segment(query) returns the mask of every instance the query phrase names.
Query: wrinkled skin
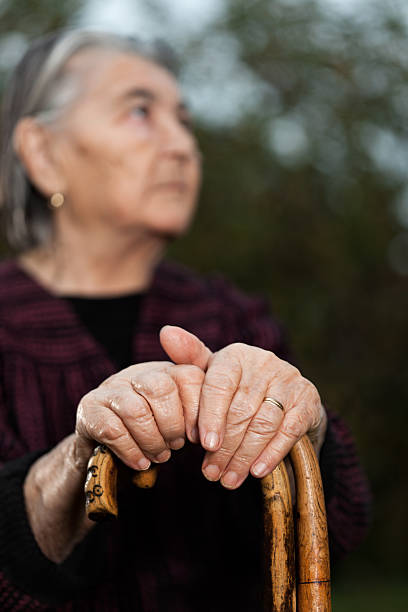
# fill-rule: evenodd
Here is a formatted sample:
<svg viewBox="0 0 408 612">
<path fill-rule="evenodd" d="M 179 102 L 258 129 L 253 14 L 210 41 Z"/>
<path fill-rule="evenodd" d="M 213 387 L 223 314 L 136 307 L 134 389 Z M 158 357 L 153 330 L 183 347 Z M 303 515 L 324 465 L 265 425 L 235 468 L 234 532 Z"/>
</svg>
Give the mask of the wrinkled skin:
<svg viewBox="0 0 408 612">
<path fill-rule="evenodd" d="M 185 434 L 191 442 L 200 442 L 207 451 L 203 465 L 203 473 L 210 480 L 219 480 L 226 488 L 237 488 L 251 472 L 254 476 L 262 477 L 271 471 L 287 454 L 295 442 L 308 432 L 318 452 L 323 441 L 326 419 L 319 395 L 314 385 L 300 375 L 298 370 L 269 351 L 239 343 L 228 346 L 214 354 L 196 337 L 180 328 L 166 326 L 161 333 L 162 345 L 174 362 L 153 362 L 134 365 L 114 375 L 84 397 L 78 408 L 76 429 L 79 446 L 88 457 L 95 440 L 108 445 L 120 459 L 134 469 L 147 469 L 151 461 L 158 462 L 169 460 L 170 450 L 183 447 Z M 285 414 L 277 407 L 262 401 L 267 395 L 278 399 L 285 408 Z"/>
</svg>

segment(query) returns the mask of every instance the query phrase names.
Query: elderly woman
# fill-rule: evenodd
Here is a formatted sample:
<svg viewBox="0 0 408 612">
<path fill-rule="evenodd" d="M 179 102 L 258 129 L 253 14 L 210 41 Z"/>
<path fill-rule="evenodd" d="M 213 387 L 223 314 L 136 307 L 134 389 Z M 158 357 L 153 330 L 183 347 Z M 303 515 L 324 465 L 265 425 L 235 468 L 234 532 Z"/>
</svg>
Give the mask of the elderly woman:
<svg viewBox="0 0 408 612">
<path fill-rule="evenodd" d="M 0 606 L 2 610 L 140 610 L 144 611 L 255 610 L 260 607 L 261 575 L 259 478 L 273 470 L 300 437 L 308 432 L 320 457 L 327 502 L 332 551 L 336 555 L 352 549 L 365 529 L 367 492 L 350 437 L 339 418 L 324 412 L 317 389 L 290 364 L 279 326 L 270 318 L 262 301 L 244 296 L 222 279 L 200 279 L 182 267 L 162 261 L 167 242 L 185 232 L 193 216 L 200 184 L 200 156 L 177 82 L 160 50 L 147 49 L 129 38 L 78 31 L 49 36 L 34 43 L 19 64 L 6 92 L 2 125 L 2 203 L 9 239 L 20 255 L 0 266 L 0 448 L 3 501 L 0 510 Z M 156 488 L 147 492 L 125 484 L 120 494 L 120 517 L 116 523 L 95 525 L 85 517 L 83 491 L 87 462 L 96 443 L 104 443 L 131 470 L 146 470 L 152 463 L 163 463 Z"/>
</svg>

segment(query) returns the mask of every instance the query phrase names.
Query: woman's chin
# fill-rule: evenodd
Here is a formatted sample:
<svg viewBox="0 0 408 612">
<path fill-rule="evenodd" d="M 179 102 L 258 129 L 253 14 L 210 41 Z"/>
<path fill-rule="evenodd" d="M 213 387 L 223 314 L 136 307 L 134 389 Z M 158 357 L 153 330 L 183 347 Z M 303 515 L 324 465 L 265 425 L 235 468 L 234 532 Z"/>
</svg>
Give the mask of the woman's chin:
<svg viewBox="0 0 408 612">
<path fill-rule="evenodd" d="M 169 224 L 162 224 L 158 225 L 152 229 L 152 233 L 161 238 L 167 241 L 172 241 L 184 235 L 188 230 L 190 226 L 190 221 L 189 223 Z"/>
<path fill-rule="evenodd" d="M 192 212 L 188 214 L 180 214 L 180 210 L 173 214 L 167 214 L 171 211 L 165 211 L 167 212 L 151 220 L 150 227 L 151 231 L 161 236 L 171 237 L 173 239 L 183 235 L 189 228 L 192 222 L 193 216 Z"/>
</svg>

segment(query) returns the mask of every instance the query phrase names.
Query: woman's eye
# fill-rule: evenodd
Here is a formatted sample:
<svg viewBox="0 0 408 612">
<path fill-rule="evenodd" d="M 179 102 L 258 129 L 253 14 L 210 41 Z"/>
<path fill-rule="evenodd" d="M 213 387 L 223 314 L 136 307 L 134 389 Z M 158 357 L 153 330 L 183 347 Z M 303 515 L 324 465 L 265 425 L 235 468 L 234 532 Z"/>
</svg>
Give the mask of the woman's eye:
<svg viewBox="0 0 408 612">
<path fill-rule="evenodd" d="M 139 117 L 137 118 L 143 117 L 147 117 L 149 113 L 149 109 L 148 106 L 144 105 L 138 105 L 131 108 L 131 115 L 134 117 Z"/>
</svg>

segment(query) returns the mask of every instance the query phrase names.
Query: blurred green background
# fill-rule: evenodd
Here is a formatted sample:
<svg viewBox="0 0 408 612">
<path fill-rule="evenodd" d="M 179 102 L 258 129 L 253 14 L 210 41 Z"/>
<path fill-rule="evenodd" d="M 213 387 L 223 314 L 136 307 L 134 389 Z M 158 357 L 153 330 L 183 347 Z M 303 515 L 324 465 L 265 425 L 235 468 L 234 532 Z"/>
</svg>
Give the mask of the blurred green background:
<svg viewBox="0 0 408 612">
<path fill-rule="evenodd" d="M 408 391 L 408 4 L 401 1 L 325 0 L 225 0 L 194 2 L 183 0 L 104 1 L 0 0 L 0 86 L 32 37 L 56 28 L 80 24 L 114 29 L 146 37 L 164 36 L 175 48 L 181 59 L 181 79 L 195 116 L 198 136 L 204 157 L 205 180 L 198 217 L 189 235 L 171 248 L 171 255 L 202 272 L 220 271 L 247 291 L 267 294 L 276 315 L 286 324 L 303 372 L 316 383 L 327 405 L 343 415 L 351 426 L 374 492 L 374 516 L 370 534 L 360 549 L 334 570 L 334 611 L 408 610 L 407 551 L 407 481 L 405 463 Z"/>
</svg>

